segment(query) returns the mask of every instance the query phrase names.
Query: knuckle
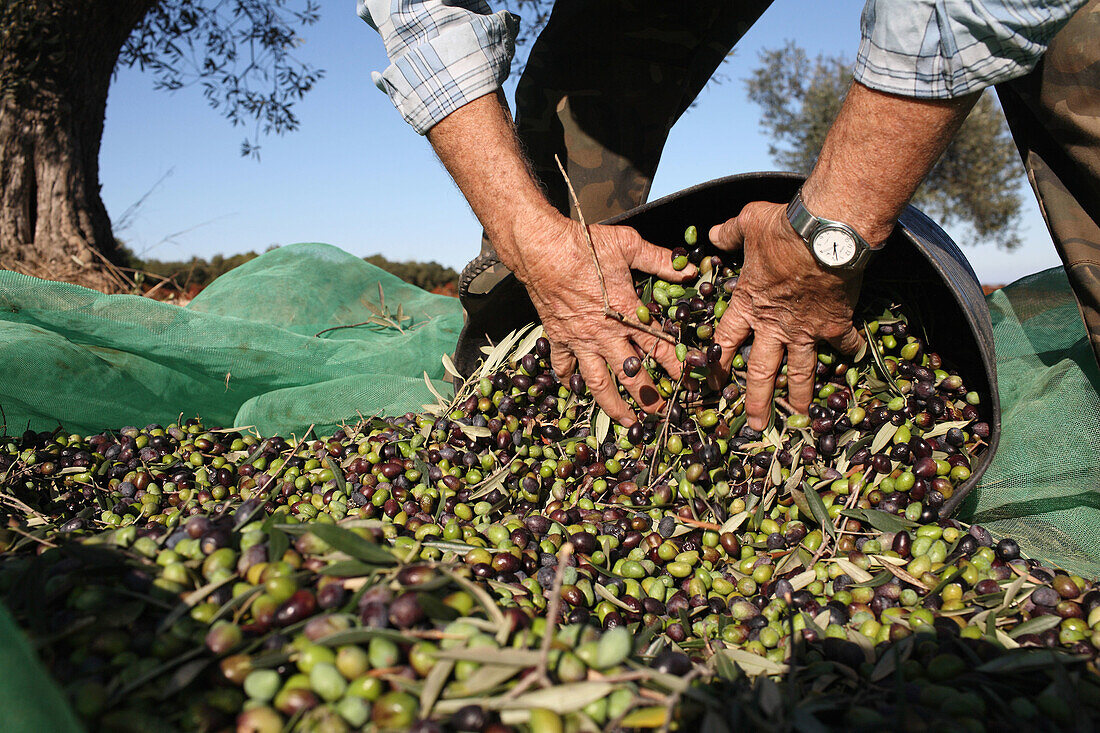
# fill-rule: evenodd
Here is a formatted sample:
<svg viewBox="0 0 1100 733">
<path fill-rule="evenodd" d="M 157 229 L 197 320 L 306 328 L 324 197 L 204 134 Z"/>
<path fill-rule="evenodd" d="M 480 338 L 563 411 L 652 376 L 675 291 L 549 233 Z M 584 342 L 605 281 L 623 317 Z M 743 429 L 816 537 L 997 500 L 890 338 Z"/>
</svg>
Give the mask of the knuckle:
<svg viewBox="0 0 1100 733">
<path fill-rule="evenodd" d="M 605 369 L 599 369 L 590 375 L 586 376 L 585 380 L 589 388 L 594 394 L 609 391 L 613 391 L 611 380 Z"/>
<path fill-rule="evenodd" d="M 760 395 L 751 395 L 746 397 L 745 407 L 748 413 L 752 415 L 758 415 L 764 412 L 770 404 L 770 396 Z"/>
<path fill-rule="evenodd" d="M 769 381 L 774 380 L 777 370 L 769 364 L 764 364 L 759 361 L 748 364 L 747 371 L 749 379 L 761 381 Z"/>
<path fill-rule="evenodd" d="M 844 338 L 850 337 L 855 331 L 851 323 L 831 323 L 825 325 L 822 330 L 824 337 L 829 339 Z"/>
</svg>

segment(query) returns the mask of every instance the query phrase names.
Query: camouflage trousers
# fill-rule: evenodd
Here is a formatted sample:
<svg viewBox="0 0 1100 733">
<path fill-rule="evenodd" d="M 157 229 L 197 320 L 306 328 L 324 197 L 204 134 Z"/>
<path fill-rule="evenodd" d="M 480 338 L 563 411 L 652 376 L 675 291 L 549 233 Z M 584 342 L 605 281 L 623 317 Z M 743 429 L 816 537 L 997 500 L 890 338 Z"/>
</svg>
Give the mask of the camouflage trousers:
<svg viewBox="0 0 1100 733">
<path fill-rule="evenodd" d="M 569 174 L 587 221 L 595 223 L 645 203 L 670 128 L 686 110 L 739 39 L 771 4 L 771 0 L 696 0 L 682 4 L 652 0 L 556 0 L 546 27 L 533 45 L 516 92 L 516 127 L 520 141 L 550 202 L 561 211 L 576 217 L 554 155 L 559 156 Z M 465 373 L 473 368 L 479 355 L 475 346 L 485 334 L 496 341 L 515 328 L 537 319 L 520 283 L 497 261 L 490 242 L 483 236 L 482 254 L 464 270 L 459 289 L 468 320 L 455 355 L 456 366 Z"/>
<path fill-rule="evenodd" d="M 996 87 L 1030 181 L 1080 307 L 1094 354 L 1100 363 L 1100 0 L 1093 0 L 1080 9 L 1054 39 L 1039 64 L 1030 75 Z"/>
</svg>

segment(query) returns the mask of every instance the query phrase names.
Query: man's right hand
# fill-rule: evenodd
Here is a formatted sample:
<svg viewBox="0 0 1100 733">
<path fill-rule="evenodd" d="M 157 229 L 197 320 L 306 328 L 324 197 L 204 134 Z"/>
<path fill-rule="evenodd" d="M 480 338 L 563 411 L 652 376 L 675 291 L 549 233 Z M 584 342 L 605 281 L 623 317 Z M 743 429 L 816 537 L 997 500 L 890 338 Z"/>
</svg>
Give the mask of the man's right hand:
<svg viewBox="0 0 1100 733">
<path fill-rule="evenodd" d="M 620 396 L 607 366 L 646 412 L 657 411 L 663 402 L 645 370 L 630 378 L 623 374 L 623 363 L 627 357 L 651 354 L 673 375 L 679 377 L 680 367 L 671 344 L 653 335 L 615 320 L 604 312 L 600 279 L 581 225 L 562 215 L 549 204 L 525 163 L 507 109 L 499 94 L 487 94 L 451 113 L 428 132 L 428 138 L 479 219 L 503 263 L 525 284 L 552 344 L 552 366 L 560 376 L 568 376 L 577 368 L 598 403 L 614 420 L 629 426 L 638 418 Z M 678 272 L 672 267 L 670 252 L 645 241 L 630 227 L 594 225 L 589 228 L 602 270 L 610 307 L 632 321 L 640 303 L 634 290 L 631 268 L 676 281 L 696 275 L 694 266 Z"/>
<path fill-rule="evenodd" d="M 620 322 L 605 314 L 599 276 L 581 224 L 555 213 L 543 212 L 517 219 L 514 271 L 526 286 L 552 346 L 551 362 L 556 373 L 563 379 L 578 369 L 598 404 L 615 420 L 628 426 L 638 418 L 621 397 L 607 367 L 646 412 L 655 412 L 663 403 L 652 380 L 644 368 L 631 378 L 623 372 L 623 362 L 629 357 L 650 354 L 676 379 L 681 369 L 672 344 L 652 334 Z M 634 229 L 623 226 L 592 225 L 589 230 L 599 261 L 610 307 L 633 321 L 639 302 L 630 270 L 634 269 L 677 283 L 696 274 L 694 265 L 677 272 L 672 266 L 669 251 L 643 240 Z"/>
</svg>

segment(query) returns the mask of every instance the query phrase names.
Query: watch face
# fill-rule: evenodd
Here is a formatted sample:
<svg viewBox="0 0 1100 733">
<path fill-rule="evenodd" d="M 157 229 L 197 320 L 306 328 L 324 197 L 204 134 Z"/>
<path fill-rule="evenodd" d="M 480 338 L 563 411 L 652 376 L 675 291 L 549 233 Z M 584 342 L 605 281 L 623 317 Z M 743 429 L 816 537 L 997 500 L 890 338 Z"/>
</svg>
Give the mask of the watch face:
<svg viewBox="0 0 1100 733">
<path fill-rule="evenodd" d="M 813 240 L 813 249 L 818 259 L 827 266 L 838 267 L 851 263 L 857 257 L 857 248 L 855 239 L 850 233 L 842 229 L 832 228 L 827 228 L 815 233 Z"/>
</svg>

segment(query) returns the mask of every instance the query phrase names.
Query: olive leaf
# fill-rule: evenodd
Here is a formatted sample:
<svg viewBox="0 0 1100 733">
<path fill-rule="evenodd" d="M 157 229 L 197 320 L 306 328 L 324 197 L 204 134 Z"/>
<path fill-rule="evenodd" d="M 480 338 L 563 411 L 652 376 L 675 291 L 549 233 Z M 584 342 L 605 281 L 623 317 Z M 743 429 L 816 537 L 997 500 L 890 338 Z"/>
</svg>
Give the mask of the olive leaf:
<svg viewBox="0 0 1100 733">
<path fill-rule="evenodd" d="M 423 376 L 424 381 L 428 389 L 437 400 L 440 405 L 450 405 L 450 400 L 444 397 L 433 384 L 431 379 L 425 370 Z"/>
<path fill-rule="evenodd" d="M 858 583 L 866 583 L 871 581 L 873 577 L 870 573 L 856 565 L 847 559 L 838 557 L 833 560 L 850 578 Z"/>
<path fill-rule="evenodd" d="M 747 676 L 754 677 L 762 674 L 771 675 L 783 674 L 787 672 L 787 665 L 775 662 L 765 657 L 737 648 L 728 648 L 715 652 L 727 657 L 736 664 Z"/>
<path fill-rule="evenodd" d="M 601 409 L 597 409 L 593 422 L 593 433 L 598 441 L 602 444 L 606 438 L 611 426 L 611 420 L 607 413 Z"/>
<path fill-rule="evenodd" d="M 793 501 L 799 511 L 801 516 L 809 518 L 814 516 L 813 511 L 806 498 L 806 493 L 800 489 L 790 485 L 787 490 L 790 494 Z M 807 491 L 813 491 L 812 488 Z"/>
<path fill-rule="evenodd" d="M 313 534 L 333 548 L 365 563 L 376 565 L 396 565 L 396 560 L 389 550 L 347 529 L 333 525 L 318 523 L 314 523 L 308 526 L 308 531 Z"/>
<path fill-rule="evenodd" d="M 868 345 L 867 353 L 871 355 L 873 363 L 880 379 L 885 386 L 896 396 L 904 396 L 886 366 L 884 358 L 875 345 L 866 322 L 863 327 L 864 336 Z"/>
<path fill-rule="evenodd" d="M 963 420 L 939 423 L 926 432 L 921 436 L 927 440 L 944 435 L 950 430 L 954 428 L 962 429 L 968 425 L 972 421 Z"/>
<path fill-rule="evenodd" d="M 157 694 L 158 699 L 165 700 L 189 686 L 211 663 L 211 659 L 195 659 L 181 666 L 169 677 Z"/>
<path fill-rule="evenodd" d="M 445 352 L 441 356 L 441 360 L 444 367 L 445 371 L 456 379 L 463 380 L 463 378 L 455 366 L 451 357 Z"/>
<path fill-rule="evenodd" d="M 528 325 L 510 332 L 502 341 L 491 348 L 483 348 L 486 357 L 478 373 L 479 377 L 486 377 L 497 371 L 511 352 L 515 345 L 534 324 Z"/>
<path fill-rule="evenodd" d="M 871 446 L 871 453 L 877 454 L 889 443 L 896 433 L 899 427 L 888 421 L 881 426 L 875 436 Z"/>
<path fill-rule="evenodd" d="M 1061 617 L 1055 614 L 1038 616 L 1023 622 L 1011 630 L 1008 634 L 1011 638 L 1016 639 L 1027 634 L 1041 634 L 1046 631 L 1059 626 L 1062 620 Z"/>
<path fill-rule="evenodd" d="M 344 472 L 337 461 L 331 456 L 326 456 L 324 461 L 326 466 L 332 471 L 334 479 L 337 489 L 346 495 L 346 481 Z"/>
<path fill-rule="evenodd" d="M 429 715 L 440 695 L 444 686 L 449 678 L 454 667 L 454 661 L 444 660 L 435 662 L 425 678 L 420 697 L 420 709 L 425 717 Z"/>
<path fill-rule="evenodd" d="M 1066 665 L 1081 662 L 1088 659 L 1088 655 L 1075 655 L 1051 649 L 1038 649 L 1018 648 L 996 657 L 978 666 L 974 671 L 982 673 L 995 674 L 1006 674 L 1049 669 L 1059 665 Z"/>
<path fill-rule="evenodd" d="M 868 524 L 878 531 L 886 533 L 895 533 L 907 530 L 919 525 L 901 516 L 890 514 L 881 510 L 852 508 L 841 510 L 841 514 Z"/>
<path fill-rule="evenodd" d="M 911 574 L 907 571 L 889 562 L 881 562 L 880 565 L 887 571 L 885 575 L 891 575 L 922 590 L 930 590 L 922 581 Z M 871 580 L 872 584 L 883 573 L 881 573 Z M 883 559 L 876 556 L 872 556 L 878 559 Z M 867 587 L 872 587 L 869 582 Z"/>
<path fill-rule="evenodd" d="M 812 569 L 808 569 L 791 578 L 790 582 L 795 591 L 803 589 L 816 580 L 816 572 Z"/>
<path fill-rule="evenodd" d="M 550 688 L 526 693 L 514 699 L 506 699 L 497 704 L 498 709 L 518 708 L 522 709 L 543 708 L 553 711 L 559 715 L 563 715 L 581 710 L 588 705 L 607 696 L 615 689 L 611 682 L 594 681 L 561 684 Z"/>
<path fill-rule="evenodd" d="M 619 725 L 625 729 L 659 729 L 665 727 L 669 721 L 669 710 L 667 706 L 650 706 L 632 710 L 621 720 Z"/>
<path fill-rule="evenodd" d="M 878 682 L 893 674 L 901 664 L 908 660 L 912 653 L 914 637 L 910 636 L 889 647 L 880 657 L 872 671 L 870 677 L 871 682 Z"/>
<path fill-rule="evenodd" d="M 356 560 L 344 560 L 330 563 L 319 571 L 319 575 L 347 578 L 363 577 L 373 575 L 380 570 L 380 565 L 367 563 Z"/>
<path fill-rule="evenodd" d="M 606 587 L 599 583 L 594 583 L 593 586 L 594 593 L 614 605 L 629 611 L 631 607 L 607 590 Z"/>
<path fill-rule="evenodd" d="M 541 324 L 540 324 L 534 326 L 518 344 L 509 359 L 510 364 L 517 364 L 522 357 L 531 352 L 534 348 L 536 341 L 545 334 Z"/>
<path fill-rule="evenodd" d="M 512 678 L 524 667 L 516 665 L 483 664 L 478 670 L 476 675 L 465 680 L 456 682 L 446 688 L 443 693 L 443 698 L 447 700 L 454 698 L 462 698 L 475 695 L 479 695 L 492 690 Z M 437 703 L 437 709 L 442 706 Z"/>
<path fill-rule="evenodd" d="M 824 503 L 814 487 L 811 487 L 804 495 L 811 514 L 820 526 L 834 539 L 837 537 L 837 531 Z"/>
<path fill-rule="evenodd" d="M 506 479 L 510 474 L 510 469 L 506 466 L 483 481 L 471 494 L 471 500 L 477 500 L 482 498 L 497 489 L 503 487 Z"/>
<path fill-rule="evenodd" d="M 433 653 L 437 659 L 457 661 L 469 661 L 488 664 L 523 668 L 537 666 L 541 660 L 541 652 L 537 650 L 504 648 L 499 649 L 483 647 L 463 648 L 445 649 Z"/>
<path fill-rule="evenodd" d="M 798 469 L 797 467 L 783 486 L 783 491 L 789 491 L 802 483 L 802 476 L 806 471 L 804 467 L 800 466 Z"/>
</svg>

